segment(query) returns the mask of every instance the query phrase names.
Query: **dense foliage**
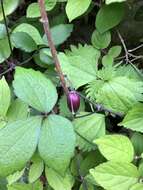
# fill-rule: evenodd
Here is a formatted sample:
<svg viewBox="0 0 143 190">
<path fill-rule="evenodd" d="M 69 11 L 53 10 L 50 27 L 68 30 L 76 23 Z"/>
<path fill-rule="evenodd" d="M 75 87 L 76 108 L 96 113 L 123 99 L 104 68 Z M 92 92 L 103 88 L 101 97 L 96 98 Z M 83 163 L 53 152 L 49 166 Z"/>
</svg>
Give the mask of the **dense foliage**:
<svg viewBox="0 0 143 190">
<path fill-rule="evenodd" d="M 45 7 L 49 17 L 52 39 L 57 50 L 60 64 L 68 90 L 72 90 L 72 94 L 68 94 L 68 102 L 62 86 L 50 49 L 50 44 L 47 40 L 47 36 L 43 29 L 43 23 L 41 19 L 40 4 L 35 0 L 0 0 L 0 11 L 0 124 L 0 190 L 106 190 L 143 190 L 143 76 L 142 72 L 143 24 L 143 3 L 139 0 L 45 0 Z M 71 99 L 76 102 L 71 105 Z"/>
</svg>

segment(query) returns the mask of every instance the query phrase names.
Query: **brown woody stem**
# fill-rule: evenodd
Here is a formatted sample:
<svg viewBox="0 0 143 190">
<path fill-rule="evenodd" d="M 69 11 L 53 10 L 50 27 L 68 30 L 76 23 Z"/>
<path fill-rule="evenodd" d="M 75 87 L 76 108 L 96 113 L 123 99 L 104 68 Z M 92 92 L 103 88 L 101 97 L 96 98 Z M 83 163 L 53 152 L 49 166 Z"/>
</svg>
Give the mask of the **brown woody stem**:
<svg viewBox="0 0 143 190">
<path fill-rule="evenodd" d="M 47 37 L 48 43 L 51 50 L 52 56 L 54 60 L 57 73 L 58 73 L 62 86 L 65 93 L 68 94 L 68 87 L 67 89 L 65 78 L 61 68 L 59 60 L 57 55 L 57 51 L 54 44 L 51 36 L 51 32 L 50 29 L 48 16 L 45 8 L 45 0 L 38 0 L 39 5 L 40 9 L 41 17 L 41 22 L 42 22 L 46 37 Z"/>
</svg>

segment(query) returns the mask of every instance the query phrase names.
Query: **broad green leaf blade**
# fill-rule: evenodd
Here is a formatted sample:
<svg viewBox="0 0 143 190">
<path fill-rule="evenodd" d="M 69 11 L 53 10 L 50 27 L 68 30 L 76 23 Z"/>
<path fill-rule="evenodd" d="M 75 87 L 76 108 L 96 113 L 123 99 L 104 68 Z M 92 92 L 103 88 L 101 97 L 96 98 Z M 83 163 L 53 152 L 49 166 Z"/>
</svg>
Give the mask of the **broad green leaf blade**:
<svg viewBox="0 0 143 190">
<path fill-rule="evenodd" d="M 92 35 L 92 36 L 91 40 L 94 47 L 98 49 L 102 49 L 107 48 L 111 41 L 111 33 L 108 31 L 104 33 L 101 34 L 101 33 L 96 30 L 95 30 Z"/>
<path fill-rule="evenodd" d="M 143 190 L 143 184 L 141 183 L 136 183 L 136 184 L 132 186 L 129 190 Z"/>
<path fill-rule="evenodd" d="M 33 69 L 26 69 L 21 67 L 17 67 L 16 69 L 15 78 L 13 83 L 15 94 L 22 100 L 28 104 L 32 107 L 36 109 L 41 112 L 47 113 L 51 111 L 55 104 L 57 100 L 57 94 L 56 89 L 52 82 L 41 73 L 42 72 L 31 70 Z"/>
<path fill-rule="evenodd" d="M 107 83 L 106 81 L 103 86 L 99 89 L 97 94 L 95 94 L 96 98 L 96 101 L 104 106 L 104 107 L 109 109 L 115 112 L 126 113 L 127 113 L 129 109 L 131 109 L 134 105 L 138 103 L 138 101 L 142 101 L 143 99 L 143 94 L 142 96 L 143 90 L 143 83 L 138 81 L 133 80 L 126 77 L 116 77 L 108 81 Z"/>
<path fill-rule="evenodd" d="M 29 19 L 30 18 L 40 17 L 41 16 L 39 7 L 38 3 L 32 3 L 28 6 L 26 15 Z M 53 9 L 56 4 L 57 0 L 45 0 L 45 5 L 46 11 L 49 11 Z"/>
<path fill-rule="evenodd" d="M 96 19 L 96 26 L 97 30 L 101 33 L 103 33 L 114 27 L 119 24 L 122 19 L 123 19 L 124 13 L 124 4 L 122 3 L 113 3 L 115 4 L 105 5 L 102 6 L 97 14 Z"/>
<path fill-rule="evenodd" d="M 106 135 L 102 137 L 93 142 L 97 144 L 100 151 L 107 160 L 115 161 L 120 162 L 131 162 L 133 160 L 134 156 L 134 150 L 131 142 L 126 136 L 120 135 Z"/>
<path fill-rule="evenodd" d="M 4 62 L 8 57 L 9 59 L 9 57 L 11 53 L 8 41 L 7 37 L 6 37 L 0 40 L 0 63 Z"/>
<path fill-rule="evenodd" d="M 5 117 L 10 104 L 11 96 L 9 87 L 4 77 L 0 80 L 0 116 L 4 117 L 4 115 Z"/>
<path fill-rule="evenodd" d="M 89 151 L 96 148 L 96 147 L 93 142 L 93 140 L 94 140 L 104 135 L 105 135 L 105 119 L 104 115 L 95 113 L 97 114 L 92 114 L 85 117 L 83 117 L 75 119 L 73 123 L 75 131 L 77 135 L 77 145 L 84 151 Z M 80 115 L 82 115 L 91 114 L 89 113 L 85 112 Z"/>
<path fill-rule="evenodd" d="M 130 110 L 129 111 L 125 117 L 124 118 L 122 122 L 117 125 L 121 126 L 125 126 L 124 127 L 132 130 L 135 131 L 143 132 L 143 104 L 139 104 L 137 105 L 136 105 Z"/>
<path fill-rule="evenodd" d="M 67 75 L 68 78 L 72 86 L 77 89 L 79 87 L 88 83 L 96 78 L 96 73 L 98 64 L 98 60 L 100 56 L 100 51 L 92 47 L 93 46 L 85 45 L 86 46 L 79 45 L 78 48 L 74 46 L 71 46 L 71 51 L 67 51 L 66 54 L 62 53 L 59 54 L 59 58 L 62 69 L 65 75 Z M 80 79 L 79 77 L 80 75 Z"/>
<path fill-rule="evenodd" d="M 13 30 L 13 33 L 22 32 L 26 33 L 27 34 L 34 40 L 37 45 L 39 45 L 44 44 L 44 43 L 38 30 L 38 29 L 31 25 L 26 23 L 23 23 L 19 25 Z"/>
<path fill-rule="evenodd" d="M 47 119 L 44 120 L 41 133 L 39 144 L 38 146 L 40 155 L 43 159 L 44 160 L 46 165 L 59 173 L 63 174 L 66 170 L 70 162 L 71 157 L 73 156 L 75 145 L 75 135 L 73 129 L 72 123 L 68 120 L 63 117 L 55 115 L 49 115 Z"/>
<path fill-rule="evenodd" d="M 61 44 L 65 41 L 67 40 L 67 39 L 70 35 L 73 30 L 73 25 L 71 24 L 60 24 L 58 25 L 57 25 L 51 28 L 51 32 L 53 41 L 56 46 L 60 45 Z M 46 45 L 48 45 L 48 43 L 46 35 L 44 35 L 43 39 Z"/>
<path fill-rule="evenodd" d="M 113 190 L 122 190 L 120 189 L 126 190 L 130 188 L 133 185 L 138 182 L 139 174 L 138 170 L 137 169 L 133 164 L 129 163 L 124 163 L 108 161 L 102 164 L 101 164 L 94 169 L 91 169 L 90 172 L 96 183 L 97 183 L 101 186 L 106 189 Z M 120 158 L 119 159 L 120 161 Z"/>
<path fill-rule="evenodd" d="M 6 176 L 13 173 L 18 170 L 20 170 L 24 167 L 26 163 L 32 156 L 35 151 L 37 145 L 41 124 L 41 118 L 39 117 L 33 117 L 24 120 L 20 120 L 9 124 L 4 128 L 0 130 L 0 168 L 1 168 L 0 172 L 0 176 Z"/>
<path fill-rule="evenodd" d="M 143 141 L 143 134 L 135 132 L 135 134 L 134 132 L 131 138 L 131 141 L 134 147 L 135 153 L 135 155 L 140 156 L 143 152 L 143 145 L 142 147 Z"/>
<path fill-rule="evenodd" d="M 9 185 L 10 185 L 18 181 L 22 176 L 24 174 L 25 168 L 21 171 L 18 171 L 13 174 L 9 175 L 6 179 L 7 179 Z"/>
<path fill-rule="evenodd" d="M 82 15 L 82 14 L 86 12 L 90 5 L 91 1 L 92 0 L 68 0 L 66 7 L 66 11 L 68 18 L 70 22 L 76 18 Z"/>
<path fill-rule="evenodd" d="M 14 32 L 16 33 L 12 33 L 11 38 L 13 44 L 15 48 L 18 48 L 26 52 L 31 52 L 37 49 L 37 46 L 35 42 L 31 36 L 24 32 Z"/>
<path fill-rule="evenodd" d="M 0 40 L 6 37 L 7 35 L 6 29 L 5 25 L 0 23 Z"/>
<path fill-rule="evenodd" d="M 24 102 L 17 98 L 17 99 L 14 100 L 10 106 L 7 113 L 7 120 L 10 122 L 22 119 L 26 119 L 28 116 L 28 110 L 29 112 L 28 104 L 24 103 Z"/>
<path fill-rule="evenodd" d="M 74 179 L 72 175 L 71 175 L 69 171 L 67 171 L 64 177 L 60 175 L 54 170 L 50 168 L 46 167 L 46 170 L 45 170 L 48 183 L 54 190 L 71 190 L 74 183 Z"/>
<path fill-rule="evenodd" d="M 127 0 L 105 0 L 106 5 L 107 4 L 116 3 L 120 3 L 125 1 Z"/>
<path fill-rule="evenodd" d="M 20 1 L 18 0 L 3 0 L 4 5 L 5 15 L 10 15 L 17 7 Z M 3 17 L 2 8 L 0 4 L 0 21 L 4 20 L 3 19 Z"/>
<path fill-rule="evenodd" d="M 41 176 L 44 169 L 44 165 L 43 161 L 40 157 L 38 153 L 35 153 L 31 160 L 31 164 L 32 163 L 30 167 L 29 175 L 29 179 L 28 177 L 30 183 L 32 183 L 36 181 Z"/>
</svg>

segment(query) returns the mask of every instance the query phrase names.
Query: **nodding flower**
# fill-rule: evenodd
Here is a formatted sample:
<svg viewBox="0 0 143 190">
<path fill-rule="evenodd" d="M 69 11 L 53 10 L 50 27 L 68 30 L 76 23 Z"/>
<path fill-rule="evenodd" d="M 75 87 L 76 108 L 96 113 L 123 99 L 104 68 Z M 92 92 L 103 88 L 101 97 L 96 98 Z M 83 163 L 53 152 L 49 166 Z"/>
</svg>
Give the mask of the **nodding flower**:
<svg viewBox="0 0 143 190">
<path fill-rule="evenodd" d="M 67 96 L 67 104 L 70 111 L 74 114 L 79 110 L 80 104 L 80 97 L 78 93 L 76 91 L 72 90 L 71 92 L 70 90 Z"/>
</svg>

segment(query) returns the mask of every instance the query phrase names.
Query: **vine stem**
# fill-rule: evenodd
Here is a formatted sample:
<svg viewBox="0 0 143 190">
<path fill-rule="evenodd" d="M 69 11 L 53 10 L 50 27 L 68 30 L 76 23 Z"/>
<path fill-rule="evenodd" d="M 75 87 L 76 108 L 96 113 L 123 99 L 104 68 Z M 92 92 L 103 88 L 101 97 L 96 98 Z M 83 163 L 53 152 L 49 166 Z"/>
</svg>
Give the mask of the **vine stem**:
<svg viewBox="0 0 143 190">
<path fill-rule="evenodd" d="M 59 60 L 57 55 L 57 51 L 53 42 L 50 29 L 49 21 L 47 13 L 45 7 L 45 0 L 38 0 L 39 6 L 40 7 L 41 19 L 40 21 L 42 22 L 45 34 L 47 38 L 48 42 L 52 55 L 53 58 L 55 63 L 56 70 L 59 76 L 61 83 L 61 84 L 66 95 L 67 95 L 69 91 L 66 85 L 66 83 L 64 75 L 61 68 Z"/>
<path fill-rule="evenodd" d="M 0 0 L 1 4 L 1 7 L 3 16 L 4 22 L 6 29 L 7 36 L 10 50 L 11 51 L 11 55 L 13 55 L 13 53 L 11 41 L 9 31 L 7 22 L 4 8 L 3 0 Z"/>
</svg>

